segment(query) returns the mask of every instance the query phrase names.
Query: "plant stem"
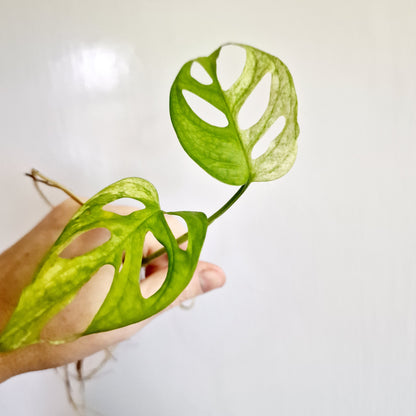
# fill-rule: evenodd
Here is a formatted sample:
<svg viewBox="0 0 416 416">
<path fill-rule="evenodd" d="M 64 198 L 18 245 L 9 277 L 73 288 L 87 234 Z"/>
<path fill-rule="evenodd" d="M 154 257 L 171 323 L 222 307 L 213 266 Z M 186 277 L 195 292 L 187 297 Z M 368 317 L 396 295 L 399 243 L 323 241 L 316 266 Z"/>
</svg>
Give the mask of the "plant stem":
<svg viewBox="0 0 416 416">
<path fill-rule="evenodd" d="M 247 183 L 240 187 L 236 193 L 220 208 L 213 214 L 208 218 L 208 226 L 212 224 L 212 223 L 229 209 L 242 195 L 246 190 L 250 184 L 248 181 Z M 156 258 L 166 253 L 166 250 L 163 246 L 162 248 L 148 256 L 143 258 L 142 262 L 142 266 L 146 265 Z M 188 240 L 188 233 L 186 233 L 176 239 L 178 244 L 182 244 Z"/>
<path fill-rule="evenodd" d="M 208 225 L 210 225 L 218 218 L 223 214 L 239 199 L 249 186 L 250 182 L 248 182 L 239 188 L 239 189 L 224 205 L 208 218 Z"/>
</svg>

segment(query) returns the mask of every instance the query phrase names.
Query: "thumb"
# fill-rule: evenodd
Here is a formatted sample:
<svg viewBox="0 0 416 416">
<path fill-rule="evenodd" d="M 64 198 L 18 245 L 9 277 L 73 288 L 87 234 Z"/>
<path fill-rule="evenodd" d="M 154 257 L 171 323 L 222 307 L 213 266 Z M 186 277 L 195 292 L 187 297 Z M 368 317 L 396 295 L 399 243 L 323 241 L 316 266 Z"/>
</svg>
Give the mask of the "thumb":
<svg viewBox="0 0 416 416">
<path fill-rule="evenodd" d="M 200 261 L 189 284 L 181 294 L 175 300 L 169 307 L 173 307 L 178 305 L 187 300 L 217 288 L 223 286 L 225 282 L 225 275 L 222 269 L 218 266 L 208 262 Z M 145 278 L 140 284 L 142 293 L 146 297 L 148 297 L 155 293 L 162 285 L 167 273 L 167 268 L 162 268 Z"/>
</svg>

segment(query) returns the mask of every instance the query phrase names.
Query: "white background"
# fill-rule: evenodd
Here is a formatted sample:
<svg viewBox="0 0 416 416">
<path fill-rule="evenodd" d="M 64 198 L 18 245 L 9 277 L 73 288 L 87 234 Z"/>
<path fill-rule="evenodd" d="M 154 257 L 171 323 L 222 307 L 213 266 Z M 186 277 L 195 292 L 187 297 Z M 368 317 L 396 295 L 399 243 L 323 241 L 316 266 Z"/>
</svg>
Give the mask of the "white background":
<svg viewBox="0 0 416 416">
<path fill-rule="evenodd" d="M 34 167 L 71 188 L 78 195 L 88 196 L 126 175 L 145 177 L 157 186 L 163 208 L 214 211 L 236 190 L 211 178 L 189 159 L 176 140 L 168 115 L 168 90 L 179 68 L 189 59 L 208 54 L 224 42 L 233 41 L 250 44 L 280 57 L 290 68 L 298 92 L 300 133 L 298 157 L 292 172 L 274 183 L 254 184 L 234 208 L 210 228 L 202 258 L 222 265 L 228 278 L 225 288 L 200 297 L 190 312 L 177 309 L 161 316 L 132 340 L 119 346 L 114 352 L 116 359 L 86 385 L 87 406 L 103 415 L 225 415 L 408 416 L 416 414 L 416 199 L 415 195 L 416 163 L 416 4 L 413 0 L 291 1 L 269 0 L 189 1 L 127 0 L 47 1 L 0 0 L 0 250 L 5 249 L 36 224 L 48 209 L 23 173 Z M 4 415 L 72 415 L 60 377 L 52 370 L 18 376 L 0 385 L 0 413 Z M 58 192 L 48 192 L 56 202 L 63 198 Z"/>
</svg>

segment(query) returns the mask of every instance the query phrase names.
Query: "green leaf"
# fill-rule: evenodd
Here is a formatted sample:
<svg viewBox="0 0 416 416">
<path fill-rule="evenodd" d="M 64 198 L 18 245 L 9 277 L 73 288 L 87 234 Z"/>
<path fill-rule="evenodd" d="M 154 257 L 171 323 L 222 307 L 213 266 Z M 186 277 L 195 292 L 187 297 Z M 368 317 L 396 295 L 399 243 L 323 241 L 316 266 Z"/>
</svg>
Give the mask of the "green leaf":
<svg viewBox="0 0 416 416">
<path fill-rule="evenodd" d="M 165 219 L 164 212 L 160 210 L 157 192 L 149 182 L 138 178 L 127 178 L 113 184 L 101 191 L 82 206 L 68 224 L 39 267 L 32 283 L 24 289 L 16 309 L 0 338 L 0 351 L 7 351 L 38 342 L 43 328 L 50 319 L 73 300 L 80 288 L 104 265 L 109 264 L 115 268 L 113 283 L 107 296 L 98 312 L 84 334 L 90 334 L 114 329 L 138 322 L 155 314 L 170 304 L 184 289 L 191 279 L 196 266 L 206 233 L 207 221 L 205 214 L 194 212 L 180 212 L 170 213 L 182 217 L 187 224 L 189 236 L 187 250 L 180 249 Z M 139 280 L 142 258 L 142 250 L 145 236 L 149 230 L 166 249 L 169 260 L 168 272 L 165 280 L 159 290 L 148 298 L 144 298 L 141 294 Z M 60 253 L 77 237 L 89 230 L 104 227 L 111 232 L 111 238 L 100 246 L 87 253 L 71 259 L 60 257 Z M 101 209 L 107 204 L 121 198 L 133 198 L 143 203 L 145 208 L 124 216 Z"/>
<path fill-rule="evenodd" d="M 178 74 L 172 86 L 170 96 L 170 114 L 173 125 L 180 142 L 190 157 L 212 176 L 223 182 L 233 185 L 241 185 L 255 181 L 269 181 L 279 178 L 289 171 L 295 161 L 297 149 L 296 141 L 299 131 L 297 120 L 297 99 L 292 78 L 286 66 L 278 58 L 246 45 L 234 44 L 246 51 L 246 61 L 242 73 L 229 90 L 223 91 L 218 80 L 217 67 L 217 60 L 223 45 L 209 56 L 195 59 L 185 64 Z M 257 123 L 245 130 L 241 129 L 238 124 L 238 115 L 243 105 L 258 84 L 267 73 L 271 73 L 271 90 L 267 108 Z M 183 91 L 189 91 L 212 105 L 226 116 L 228 123 L 227 127 L 219 127 L 208 123 L 196 115 L 184 97 Z M 281 115 L 285 118 L 285 126 L 262 155 L 253 159 L 252 152 L 255 145 Z M 212 80 L 210 84 L 199 82 L 191 76 L 191 67 L 194 62 L 200 63 Z"/>
</svg>

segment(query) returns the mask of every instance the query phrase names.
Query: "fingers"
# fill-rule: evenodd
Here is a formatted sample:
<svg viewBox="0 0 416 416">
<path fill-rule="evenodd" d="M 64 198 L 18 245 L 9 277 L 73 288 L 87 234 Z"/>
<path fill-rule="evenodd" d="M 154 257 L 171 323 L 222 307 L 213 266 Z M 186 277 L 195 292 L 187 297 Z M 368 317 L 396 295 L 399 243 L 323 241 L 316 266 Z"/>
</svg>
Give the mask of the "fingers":
<svg viewBox="0 0 416 416">
<path fill-rule="evenodd" d="M 225 284 L 226 277 L 224 271 L 218 266 L 208 262 L 200 261 L 198 265 L 191 281 L 185 289 L 179 296 L 170 306 L 171 307 L 176 306 L 189 299 L 191 299 L 202 294 L 221 287 Z"/>
<path fill-rule="evenodd" d="M 225 274 L 221 268 L 211 263 L 200 261 L 195 271 L 193 278 L 183 292 L 179 296 L 169 307 L 173 307 L 178 305 L 186 300 L 190 299 L 214 289 L 223 286 L 225 282 Z M 148 297 L 155 293 L 162 285 L 167 272 L 167 268 L 161 268 L 140 283 L 142 293 L 146 297 Z"/>
</svg>

